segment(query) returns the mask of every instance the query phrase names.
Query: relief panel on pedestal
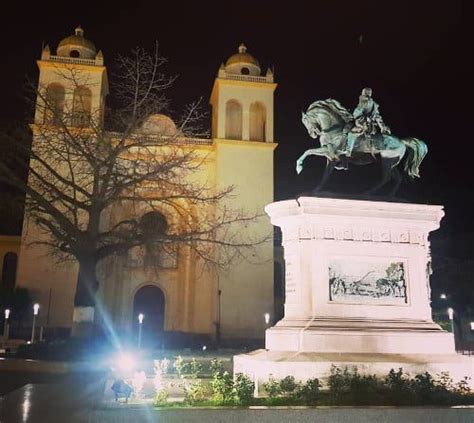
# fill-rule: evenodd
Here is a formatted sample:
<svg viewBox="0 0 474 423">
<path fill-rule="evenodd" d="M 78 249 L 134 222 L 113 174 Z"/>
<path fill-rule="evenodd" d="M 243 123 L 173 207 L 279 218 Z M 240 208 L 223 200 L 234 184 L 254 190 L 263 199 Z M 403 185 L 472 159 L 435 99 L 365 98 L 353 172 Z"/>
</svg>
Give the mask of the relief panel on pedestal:
<svg viewBox="0 0 474 423">
<path fill-rule="evenodd" d="M 404 305 L 408 304 L 407 288 L 408 284 L 407 269 L 407 264 L 403 259 L 391 258 L 376 258 L 372 257 L 362 258 L 345 258 L 335 257 L 329 259 L 328 270 L 328 277 L 329 299 L 331 303 L 343 303 L 377 305 Z"/>
</svg>

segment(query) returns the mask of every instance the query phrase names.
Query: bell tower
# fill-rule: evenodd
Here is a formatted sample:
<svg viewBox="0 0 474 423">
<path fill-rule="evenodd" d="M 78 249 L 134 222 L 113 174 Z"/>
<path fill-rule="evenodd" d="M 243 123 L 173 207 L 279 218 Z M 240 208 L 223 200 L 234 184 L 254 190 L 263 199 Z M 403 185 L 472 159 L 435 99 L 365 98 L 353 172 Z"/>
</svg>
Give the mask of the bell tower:
<svg viewBox="0 0 474 423">
<path fill-rule="evenodd" d="M 248 53 L 245 45 L 241 44 L 238 49 L 238 53 L 231 56 L 226 63 L 221 65 L 211 93 L 210 103 L 212 107 L 212 137 L 219 139 L 238 140 L 264 142 L 274 142 L 273 125 L 273 94 L 277 85 L 273 81 L 273 73 L 269 68 L 264 76 L 262 76 L 259 62 L 253 56 Z"/>
<path fill-rule="evenodd" d="M 237 53 L 231 56 L 220 68 L 215 80 L 210 100 L 212 108 L 212 135 L 215 154 L 215 170 L 216 184 L 221 190 L 233 185 L 232 198 L 228 198 L 225 205 L 232 210 L 242 210 L 246 216 L 263 216 L 265 206 L 273 201 L 273 152 L 277 145 L 274 140 L 273 125 L 273 98 L 276 87 L 270 70 L 262 77 L 260 63 L 247 52 L 245 45 L 241 44 Z M 248 239 L 259 240 L 266 239 L 267 242 L 257 245 L 248 261 L 235 260 L 229 270 L 220 274 L 217 298 L 220 311 L 216 318 L 216 324 L 223 336 L 236 339 L 264 337 L 265 323 L 263 316 L 267 313 L 273 316 L 273 298 L 274 294 L 272 225 L 266 217 L 257 217 L 237 230 L 248 235 Z"/>
<path fill-rule="evenodd" d="M 56 55 L 52 54 L 48 45 L 42 50 L 41 59 L 37 61 L 39 72 L 39 81 L 34 123 L 38 125 L 47 124 L 64 124 L 74 127 L 86 127 L 93 123 L 100 125 L 103 121 L 105 98 L 108 93 L 108 85 L 107 74 L 102 51 L 97 52 L 94 43 L 84 37 L 84 32 L 81 27 L 77 27 L 74 34 L 63 39 L 58 46 Z"/>
</svg>

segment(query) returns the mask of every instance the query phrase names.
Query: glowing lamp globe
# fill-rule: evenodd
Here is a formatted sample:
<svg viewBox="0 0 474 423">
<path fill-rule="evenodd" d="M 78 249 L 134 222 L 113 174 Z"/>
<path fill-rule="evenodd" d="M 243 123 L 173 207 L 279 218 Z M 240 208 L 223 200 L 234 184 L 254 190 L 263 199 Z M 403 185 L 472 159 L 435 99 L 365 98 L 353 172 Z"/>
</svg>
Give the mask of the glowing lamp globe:
<svg viewBox="0 0 474 423">
<path fill-rule="evenodd" d="M 453 320 L 454 312 L 453 308 L 449 307 L 447 311 L 448 311 L 448 315 L 450 320 Z"/>
</svg>

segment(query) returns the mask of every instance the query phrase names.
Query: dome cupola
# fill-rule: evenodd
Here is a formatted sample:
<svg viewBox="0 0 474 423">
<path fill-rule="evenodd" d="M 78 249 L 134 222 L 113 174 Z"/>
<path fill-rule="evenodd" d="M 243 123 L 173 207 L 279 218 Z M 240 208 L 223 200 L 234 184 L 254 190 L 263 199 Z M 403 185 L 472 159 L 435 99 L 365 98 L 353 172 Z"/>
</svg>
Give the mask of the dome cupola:
<svg viewBox="0 0 474 423">
<path fill-rule="evenodd" d="M 62 40 L 59 44 L 57 50 L 57 56 L 66 56 L 76 58 L 95 59 L 97 52 L 96 48 L 94 43 L 84 37 L 84 31 L 79 25 L 75 30 L 75 34 L 67 37 Z"/>
<path fill-rule="evenodd" d="M 258 60 L 248 53 L 246 46 L 242 43 L 239 47 L 237 53 L 229 57 L 225 65 L 225 69 L 226 73 L 232 74 L 236 74 L 257 76 L 261 76 L 261 69 Z"/>
<path fill-rule="evenodd" d="M 142 133 L 146 135 L 157 136 L 173 137 L 178 135 L 179 131 L 176 126 L 173 120 L 169 117 L 165 115 L 161 114 L 153 114 L 146 118 L 141 127 Z"/>
</svg>

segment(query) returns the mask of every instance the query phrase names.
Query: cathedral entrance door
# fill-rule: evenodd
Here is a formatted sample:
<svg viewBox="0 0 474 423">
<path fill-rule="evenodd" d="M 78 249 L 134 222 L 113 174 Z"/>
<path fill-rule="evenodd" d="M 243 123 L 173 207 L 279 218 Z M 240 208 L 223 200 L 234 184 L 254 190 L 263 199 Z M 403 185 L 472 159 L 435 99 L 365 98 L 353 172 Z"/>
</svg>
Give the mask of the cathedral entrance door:
<svg viewBox="0 0 474 423">
<path fill-rule="evenodd" d="M 159 287 L 152 285 L 148 285 L 139 289 L 135 294 L 133 306 L 133 322 L 134 332 L 138 334 L 138 315 L 143 312 L 144 316 L 142 331 L 142 344 L 145 345 L 154 346 L 162 340 L 160 340 L 164 327 L 164 323 L 165 299 L 163 291 Z"/>
</svg>

